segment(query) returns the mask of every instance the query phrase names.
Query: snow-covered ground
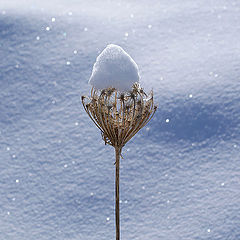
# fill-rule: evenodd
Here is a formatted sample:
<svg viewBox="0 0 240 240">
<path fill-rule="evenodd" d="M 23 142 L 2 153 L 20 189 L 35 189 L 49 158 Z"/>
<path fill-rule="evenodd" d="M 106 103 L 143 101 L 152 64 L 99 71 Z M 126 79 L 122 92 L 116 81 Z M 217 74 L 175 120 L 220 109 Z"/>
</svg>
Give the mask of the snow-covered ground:
<svg viewBox="0 0 240 240">
<path fill-rule="evenodd" d="M 67 240 L 85 240 L 114 239 L 114 151 L 102 141 L 100 133 L 87 116 L 80 103 L 80 95 L 89 93 L 88 79 L 97 56 L 109 43 L 120 45 L 130 54 L 139 66 L 142 86 L 148 91 L 153 88 L 159 108 L 153 120 L 125 146 L 121 163 L 120 193 L 121 205 L 121 239 L 137 240 L 208 240 L 240 240 L 240 49 L 240 3 L 236 0 L 176 0 L 106 1 L 44 0 L 30 1 L 0 0 L 0 7 L 0 222 L 0 240 L 7 240 Z"/>
</svg>

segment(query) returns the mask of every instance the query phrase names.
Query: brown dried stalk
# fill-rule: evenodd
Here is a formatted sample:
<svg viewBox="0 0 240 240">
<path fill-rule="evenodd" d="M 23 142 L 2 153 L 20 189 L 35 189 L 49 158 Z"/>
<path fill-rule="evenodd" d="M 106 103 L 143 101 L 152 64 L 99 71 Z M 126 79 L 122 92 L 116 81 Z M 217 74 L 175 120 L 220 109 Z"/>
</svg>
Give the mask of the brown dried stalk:
<svg viewBox="0 0 240 240">
<path fill-rule="evenodd" d="M 120 224 L 119 201 L 119 170 L 120 158 L 122 149 L 127 142 L 142 128 L 150 121 L 156 111 L 157 107 L 154 106 L 153 97 L 153 91 L 148 96 L 136 82 L 133 86 L 131 91 L 127 93 L 122 93 L 113 88 L 105 89 L 101 91 L 92 88 L 90 97 L 82 96 L 83 107 L 93 122 L 100 130 L 105 144 L 109 144 L 115 148 L 116 161 L 115 164 L 116 168 L 115 191 L 115 195 L 116 205 L 115 209 L 116 231 L 116 240 L 120 240 Z"/>
</svg>

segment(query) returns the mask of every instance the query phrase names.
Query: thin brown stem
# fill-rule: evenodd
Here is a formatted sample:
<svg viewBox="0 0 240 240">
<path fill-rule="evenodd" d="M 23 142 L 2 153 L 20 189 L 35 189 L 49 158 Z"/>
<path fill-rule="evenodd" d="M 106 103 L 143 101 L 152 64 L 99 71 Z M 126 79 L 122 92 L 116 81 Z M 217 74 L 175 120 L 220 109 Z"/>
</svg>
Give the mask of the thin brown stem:
<svg viewBox="0 0 240 240">
<path fill-rule="evenodd" d="M 119 179 L 120 161 L 121 149 L 119 147 L 115 147 L 116 162 L 115 163 L 116 170 L 115 181 L 115 214 L 116 232 L 116 240 L 120 240 L 120 216 L 119 199 Z"/>
</svg>

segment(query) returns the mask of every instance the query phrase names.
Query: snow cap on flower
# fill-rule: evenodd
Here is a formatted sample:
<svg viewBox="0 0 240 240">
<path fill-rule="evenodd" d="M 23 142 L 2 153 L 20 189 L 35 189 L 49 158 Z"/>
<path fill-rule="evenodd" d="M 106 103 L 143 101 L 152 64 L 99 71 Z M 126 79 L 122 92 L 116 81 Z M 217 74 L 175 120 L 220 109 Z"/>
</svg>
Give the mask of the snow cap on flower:
<svg viewBox="0 0 240 240">
<path fill-rule="evenodd" d="M 88 82 L 96 89 L 105 89 L 110 87 L 115 88 L 120 91 L 131 91 L 132 87 L 135 82 L 139 82 L 139 77 L 140 79 L 138 67 L 134 60 L 119 46 L 111 44 L 105 48 L 97 58 L 93 68 L 91 76 Z"/>
</svg>

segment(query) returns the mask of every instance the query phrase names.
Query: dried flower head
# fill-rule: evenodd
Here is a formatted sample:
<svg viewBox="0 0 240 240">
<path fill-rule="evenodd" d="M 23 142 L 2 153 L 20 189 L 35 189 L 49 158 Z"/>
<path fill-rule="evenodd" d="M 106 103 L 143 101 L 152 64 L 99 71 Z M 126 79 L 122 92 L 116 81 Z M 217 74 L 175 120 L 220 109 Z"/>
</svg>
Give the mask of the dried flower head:
<svg viewBox="0 0 240 240">
<path fill-rule="evenodd" d="M 139 85 L 137 82 L 133 86 L 131 91 L 127 93 L 122 93 L 118 91 L 114 88 L 110 88 L 100 91 L 92 88 L 90 97 L 82 97 L 82 102 L 85 110 L 88 114 L 91 119 L 100 130 L 105 144 L 108 144 L 114 147 L 118 147 L 120 149 L 142 128 L 150 121 L 154 114 L 157 108 L 154 104 L 153 99 L 153 91 L 148 96 Z"/>
</svg>

